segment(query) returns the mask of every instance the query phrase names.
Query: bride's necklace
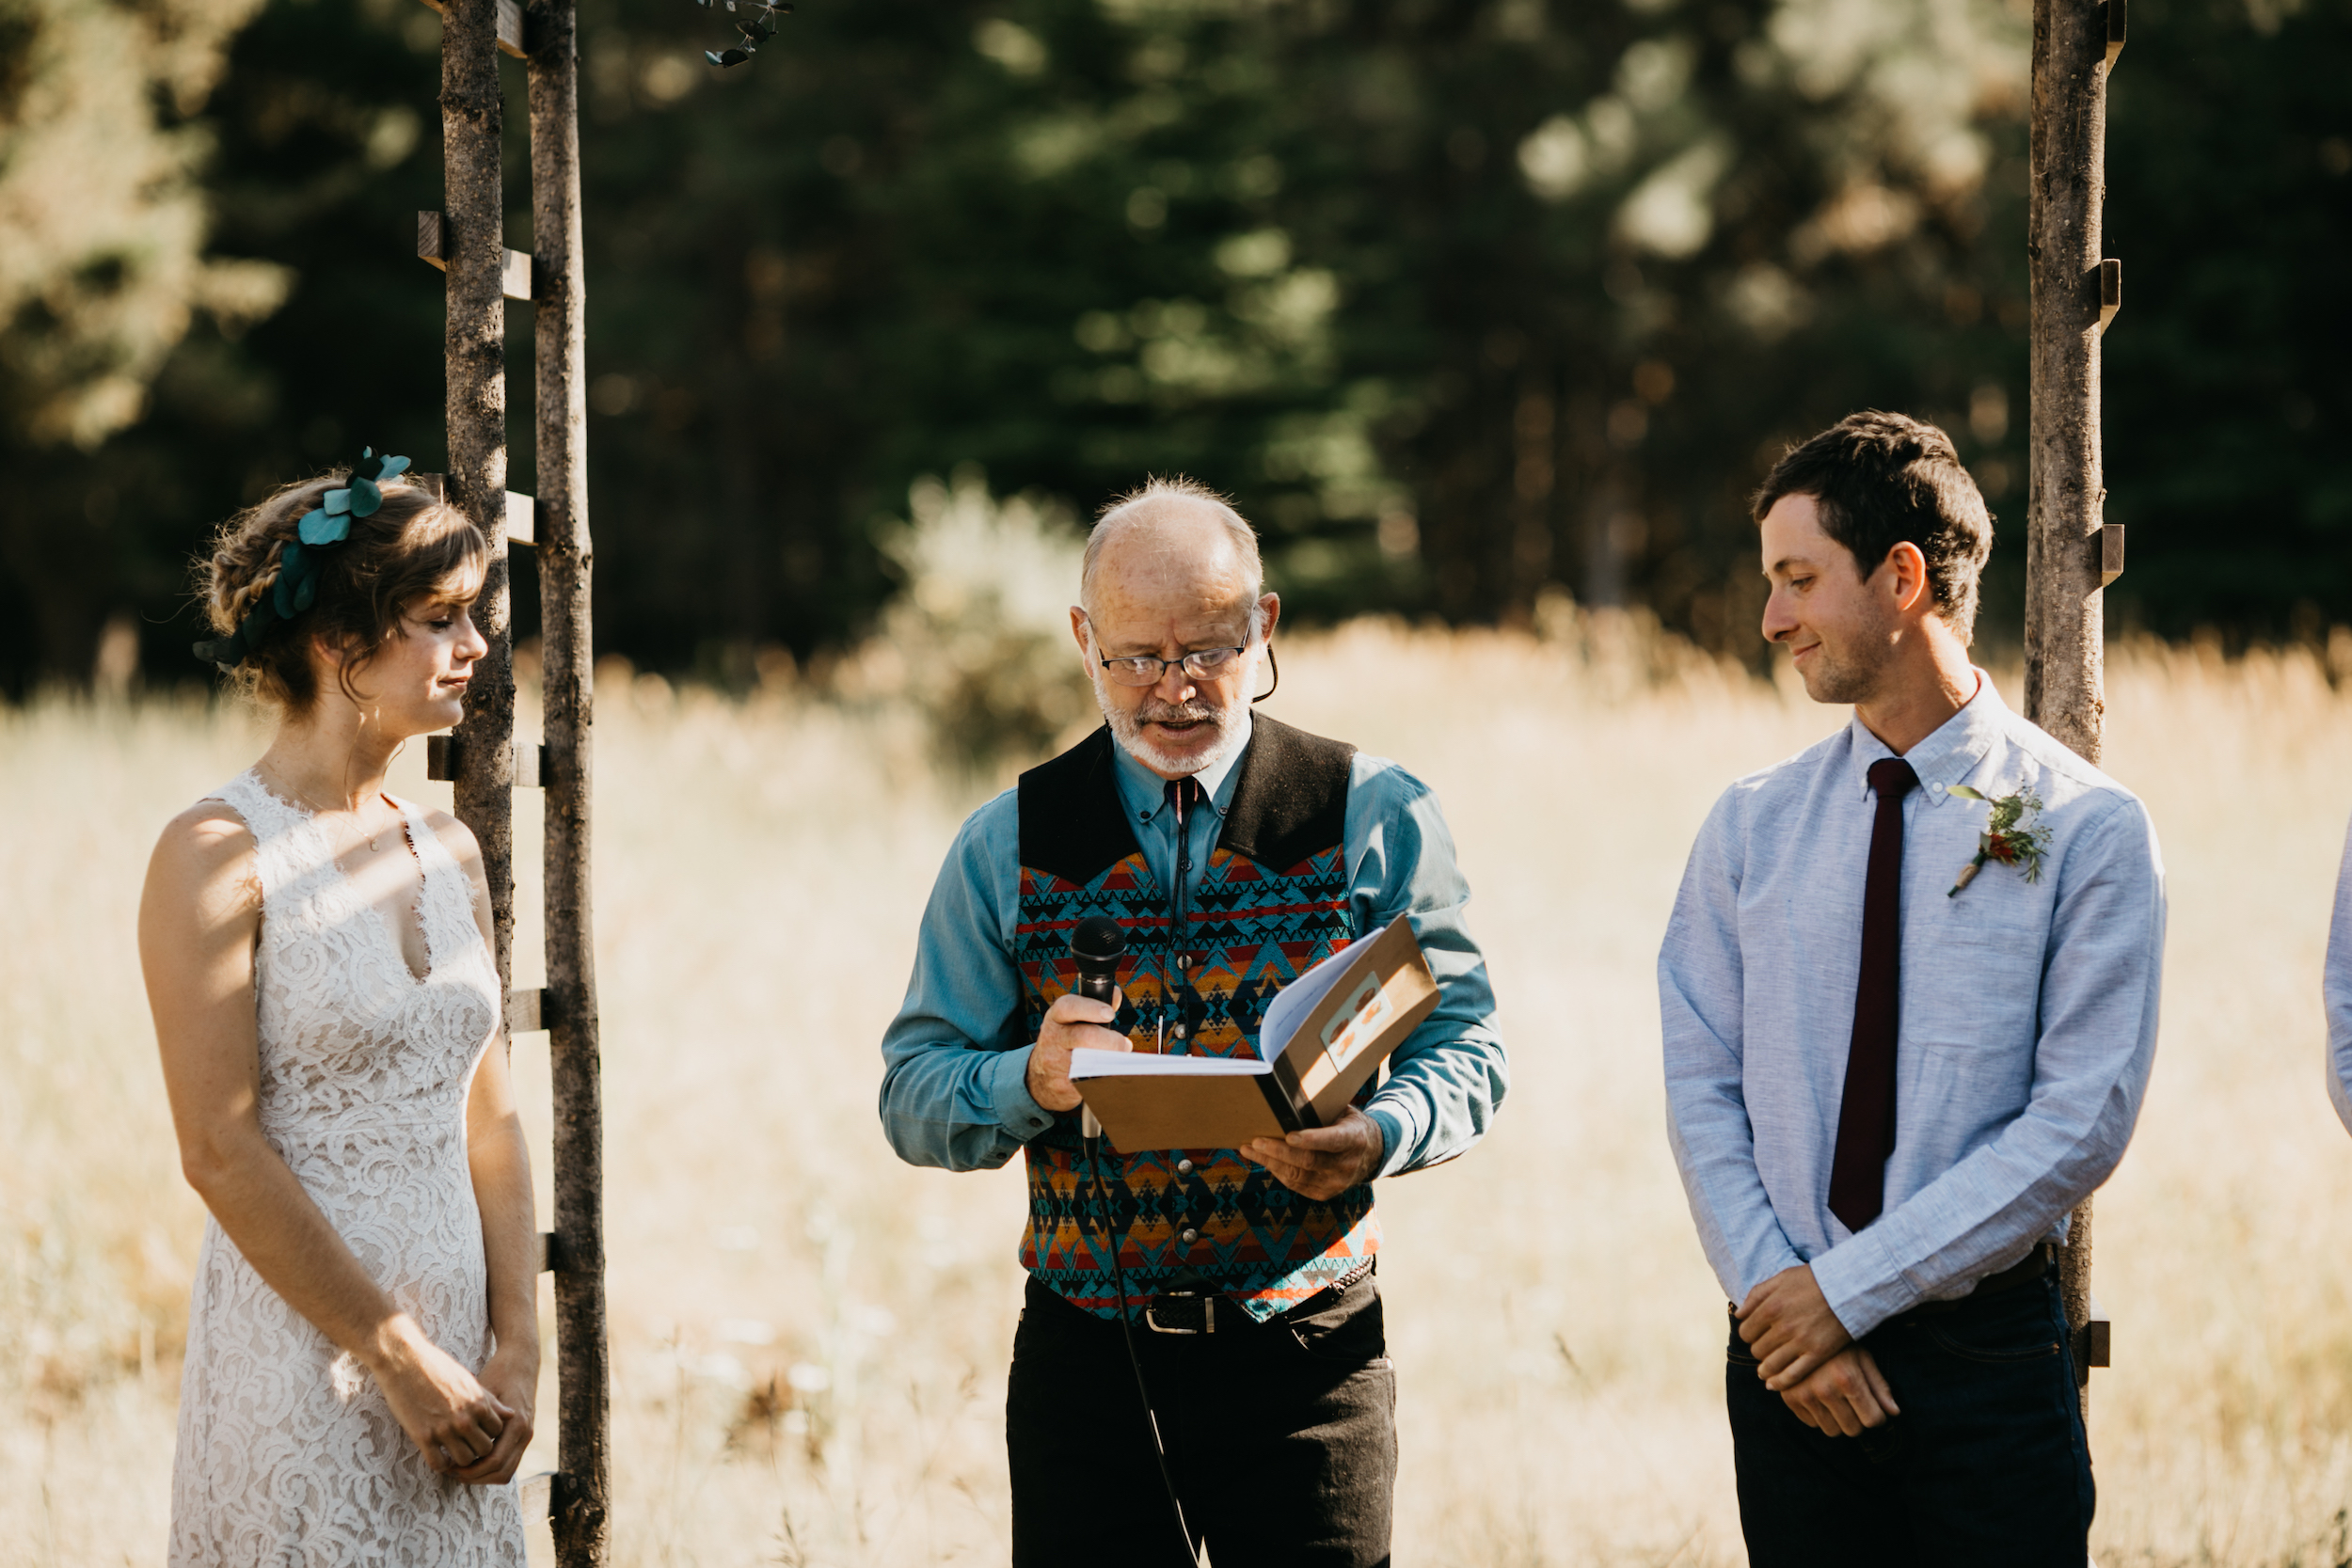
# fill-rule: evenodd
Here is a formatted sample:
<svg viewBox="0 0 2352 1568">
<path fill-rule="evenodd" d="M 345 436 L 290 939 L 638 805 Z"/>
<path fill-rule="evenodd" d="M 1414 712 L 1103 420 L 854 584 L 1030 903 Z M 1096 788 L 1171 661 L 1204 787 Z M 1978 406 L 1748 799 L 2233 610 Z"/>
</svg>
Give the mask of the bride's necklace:
<svg viewBox="0 0 2352 1568">
<path fill-rule="evenodd" d="M 322 805 L 294 785 L 282 775 L 271 770 L 264 776 L 275 783 L 280 791 L 310 809 L 316 817 L 340 812 L 352 817 L 355 825 L 365 838 L 372 854 L 383 853 L 383 847 L 378 841 L 381 834 L 387 831 L 389 823 L 371 831 L 360 822 L 358 811 L 355 808 L 339 805 L 330 807 Z"/>
</svg>

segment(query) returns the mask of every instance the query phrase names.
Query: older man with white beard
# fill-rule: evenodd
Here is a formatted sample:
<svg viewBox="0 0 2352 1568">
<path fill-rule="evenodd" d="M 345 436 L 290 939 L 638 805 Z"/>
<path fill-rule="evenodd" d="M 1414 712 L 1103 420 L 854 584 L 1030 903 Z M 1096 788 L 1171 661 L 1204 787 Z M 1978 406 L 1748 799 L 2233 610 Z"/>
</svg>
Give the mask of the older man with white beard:
<svg viewBox="0 0 2352 1568">
<path fill-rule="evenodd" d="M 1484 1133 L 1507 1083 L 1484 962 L 1462 920 L 1468 894 L 1435 796 L 1395 764 L 1251 714 L 1281 607 L 1263 587 L 1255 533 L 1219 496 L 1189 481 L 1154 481 L 1106 509 L 1090 535 L 1072 627 L 1106 725 L 972 815 L 947 856 L 926 911 L 908 996 L 885 1036 L 881 1117 L 893 1147 L 910 1164 L 989 1170 L 1025 1151 L 1030 1213 L 1020 1258 L 1030 1275 L 1012 1358 L 1007 1413 L 1015 1565 L 1188 1562 L 1204 1541 L 1218 1563 L 1366 1568 L 1390 1560 L 1394 1386 L 1376 1282 L 1372 1180 L 1454 1159 Z M 1311 964 L 1407 912 L 1439 987 L 1439 1004 L 1340 1122 L 1240 1148 L 1089 1154 L 1069 1070 L 1073 1048 L 1252 1054 L 1266 1001 Z M 1095 914 L 1120 921 L 1132 957 L 1111 1005 L 1077 995 L 1069 932 Z"/>
</svg>

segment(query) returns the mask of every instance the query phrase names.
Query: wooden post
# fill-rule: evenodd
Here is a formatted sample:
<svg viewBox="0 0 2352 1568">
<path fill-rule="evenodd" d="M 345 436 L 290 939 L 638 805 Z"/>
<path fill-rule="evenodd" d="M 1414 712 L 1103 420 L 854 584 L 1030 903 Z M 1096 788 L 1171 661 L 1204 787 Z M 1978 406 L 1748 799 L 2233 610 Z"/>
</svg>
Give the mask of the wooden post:
<svg viewBox="0 0 2352 1568">
<path fill-rule="evenodd" d="M 509 998 L 502 1035 L 548 1029 L 554 1097 L 554 1231 L 542 1238 L 541 1268 L 556 1275 L 559 1473 L 527 1494 L 545 1502 L 562 1568 L 604 1568 L 610 1558 L 609 1371 L 604 1296 L 598 1038 L 591 897 L 592 643 L 585 450 L 584 261 L 579 163 L 576 0 L 543 0 L 526 16 L 517 0 L 425 0 L 443 15 L 444 209 L 417 214 L 417 254 L 447 273 L 448 474 L 415 476 L 471 516 L 492 541 L 493 561 L 475 616 L 491 648 L 477 665 L 466 719 L 454 734 L 427 741 L 427 777 L 454 781 L 457 813 L 481 841 L 494 907 L 497 965 Z M 513 789 L 544 788 L 548 985 L 541 990 L 513 990 Z M 514 543 L 541 550 L 545 741 L 516 749 L 508 552 Z M 536 500 L 506 491 L 503 299 L 534 304 L 536 446 L 541 491 Z M 499 49 L 528 60 L 535 254 L 504 248 Z"/>
<path fill-rule="evenodd" d="M 2107 71 L 2122 44 L 2123 0 L 2035 0 L 2030 119 L 2028 252 L 2030 283 L 2027 579 L 2026 616 L 2026 717 L 2091 763 L 2100 758 L 2104 712 L 2102 588 L 2122 566 L 2122 530 L 2104 526 L 2100 413 L 2100 337 L 2120 298 L 2120 265 L 2101 262 Z M 2074 1212 L 2061 1268 L 2061 1291 L 2087 1399 L 2090 1307 L 2091 1206 L 2088 1198 Z"/>
<path fill-rule="evenodd" d="M 512 826 L 514 682 L 506 517 L 506 479 L 501 143 L 502 109 L 497 49 L 498 0 L 444 0 L 441 97 L 445 161 L 446 354 L 447 499 L 485 530 L 493 556 L 474 618 L 490 647 L 474 668 L 464 721 L 455 733 L 454 812 L 479 840 L 493 907 L 496 959 L 502 991 L 511 985 L 514 917 Z"/>
<path fill-rule="evenodd" d="M 554 1101 L 554 1255 L 559 1385 L 559 1471 L 550 1508 L 558 1561 L 565 1568 L 604 1568 L 609 1557 L 609 1386 L 602 1245 L 599 1059 L 590 882 L 592 673 L 591 569 L 585 448 L 584 271 L 577 109 L 576 0 L 545 0 L 531 15 L 528 73 L 533 202 L 537 494 L 536 534 L 542 599 L 544 688 L 547 966 Z"/>
</svg>

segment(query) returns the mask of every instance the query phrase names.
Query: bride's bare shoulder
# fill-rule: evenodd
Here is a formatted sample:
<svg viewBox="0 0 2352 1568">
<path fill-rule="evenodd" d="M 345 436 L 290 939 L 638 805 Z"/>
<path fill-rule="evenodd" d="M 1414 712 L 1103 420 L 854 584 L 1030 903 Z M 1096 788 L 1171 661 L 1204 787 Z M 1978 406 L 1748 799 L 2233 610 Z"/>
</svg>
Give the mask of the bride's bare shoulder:
<svg viewBox="0 0 2352 1568">
<path fill-rule="evenodd" d="M 191 852 L 215 854 L 250 852 L 257 842 L 244 816 L 224 800 L 209 797 L 187 807 L 166 824 L 160 836 L 162 844 L 175 844 Z"/>
<path fill-rule="evenodd" d="M 151 865 L 151 877 L 198 888 L 212 887 L 226 879 L 242 884 L 253 880 L 253 860 L 257 840 L 243 816 L 226 801 L 213 797 L 194 803 L 168 821 L 160 832 Z"/>
</svg>

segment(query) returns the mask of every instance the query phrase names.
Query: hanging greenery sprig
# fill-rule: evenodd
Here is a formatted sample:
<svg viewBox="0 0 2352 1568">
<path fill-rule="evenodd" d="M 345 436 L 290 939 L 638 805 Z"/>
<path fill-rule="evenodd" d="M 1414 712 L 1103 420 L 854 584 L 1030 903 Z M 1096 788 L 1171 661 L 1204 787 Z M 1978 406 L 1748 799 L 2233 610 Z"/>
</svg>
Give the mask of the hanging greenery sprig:
<svg viewBox="0 0 2352 1568">
<path fill-rule="evenodd" d="M 720 5 L 731 15 L 742 41 L 722 52 L 706 50 L 706 58 L 716 67 L 726 68 L 746 62 L 756 54 L 758 47 L 775 35 L 779 17 L 792 13 L 794 6 L 782 0 L 697 0 L 706 9 Z"/>
</svg>

